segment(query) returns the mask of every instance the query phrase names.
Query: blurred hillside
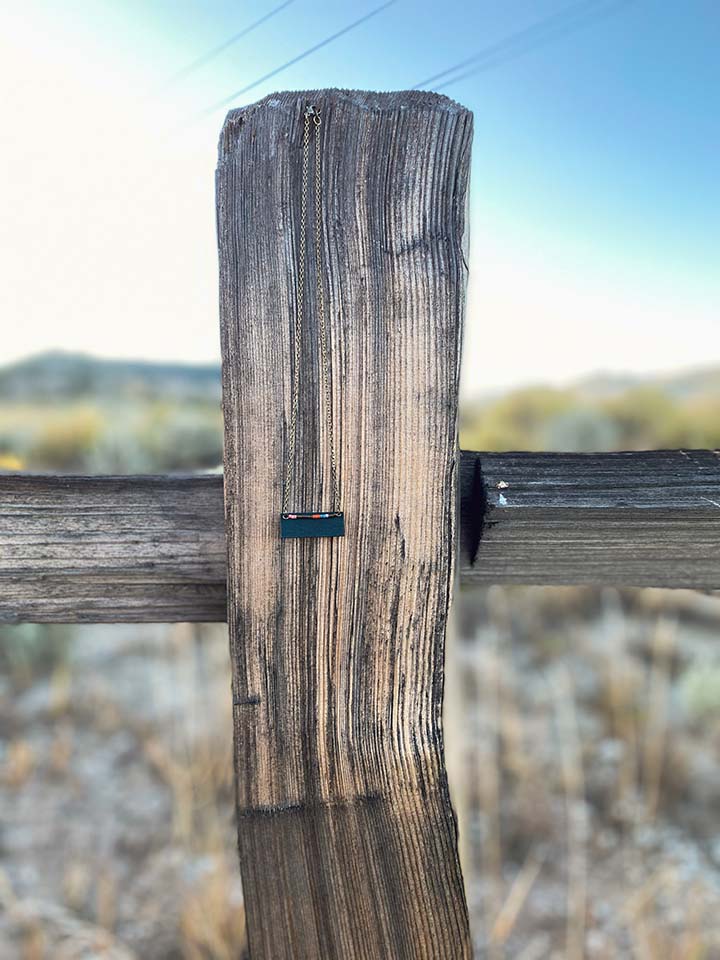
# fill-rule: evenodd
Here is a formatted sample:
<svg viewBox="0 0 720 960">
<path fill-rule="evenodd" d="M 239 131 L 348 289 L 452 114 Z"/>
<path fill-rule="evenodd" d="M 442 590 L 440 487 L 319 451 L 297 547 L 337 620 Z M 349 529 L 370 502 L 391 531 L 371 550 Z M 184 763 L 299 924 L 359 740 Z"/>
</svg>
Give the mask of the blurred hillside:
<svg viewBox="0 0 720 960">
<path fill-rule="evenodd" d="M 220 368 L 216 365 L 190 365 L 127 360 L 98 359 L 88 355 L 58 352 L 49 352 L 33 356 L 11 365 L 0 368 L 0 403 L 76 402 L 89 396 L 117 400 L 137 400 L 176 399 L 182 402 L 194 401 L 220 403 Z"/>
<path fill-rule="evenodd" d="M 720 367 L 659 377 L 594 376 L 562 389 L 538 385 L 512 391 L 500 396 L 475 401 L 461 408 L 460 441 L 465 449 L 494 450 L 600 451 L 678 448 L 715 448 L 720 446 Z"/>
<path fill-rule="evenodd" d="M 84 355 L 49 352 L 0 369 L 0 469 L 81 473 L 132 473 L 218 468 L 222 461 L 222 427 L 220 369 L 213 365 L 198 366 L 98 359 Z M 460 442 L 463 448 L 485 450 L 552 450 L 585 451 L 679 447 L 720 448 L 720 367 L 654 378 L 597 375 L 563 390 L 539 385 L 469 402 L 461 407 Z"/>
<path fill-rule="evenodd" d="M 218 365 L 198 366 L 98 359 L 78 354 L 48 353 L 0 369 L 0 469 L 78 473 L 137 473 L 216 468 L 222 462 L 222 425 L 220 372 Z"/>
</svg>

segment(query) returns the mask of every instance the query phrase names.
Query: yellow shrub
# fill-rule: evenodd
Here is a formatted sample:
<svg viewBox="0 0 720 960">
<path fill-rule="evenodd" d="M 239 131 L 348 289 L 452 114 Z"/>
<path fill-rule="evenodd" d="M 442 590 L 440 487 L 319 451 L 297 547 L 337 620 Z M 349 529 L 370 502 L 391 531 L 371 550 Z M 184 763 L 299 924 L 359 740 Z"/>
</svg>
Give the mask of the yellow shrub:
<svg viewBox="0 0 720 960">
<path fill-rule="evenodd" d="M 33 466 L 42 468 L 64 470 L 83 469 L 104 428 L 103 415 L 94 407 L 85 405 L 68 408 L 55 414 L 49 415 L 38 431 L 31 446 L 28 457 Z"/>
</svg>

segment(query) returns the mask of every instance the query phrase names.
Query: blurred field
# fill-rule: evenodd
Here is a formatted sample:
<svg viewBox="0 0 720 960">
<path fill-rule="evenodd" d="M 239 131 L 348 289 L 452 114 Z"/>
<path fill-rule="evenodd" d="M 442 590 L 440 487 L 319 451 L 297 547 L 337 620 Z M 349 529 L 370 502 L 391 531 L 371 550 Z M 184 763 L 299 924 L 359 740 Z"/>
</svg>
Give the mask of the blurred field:
<svg viewBox="0 0 720 960">
<path fill-rule="evenodd" d="M 17 627 L 3 631 L 3 660 L 0 678 L 0 906 L 0 957 L 47 958 L 228 958 L 240 956 L 244 935 L 244 913 L 236 860 L 230 737 L 232 728 L 225 629 L 222 625 L 195 627 L 183 626 Z"/>
<path fill-rule="evenodd" d="M 464 852 L 470 907 L 479 958 L 670 958 L 693 960 L 720 956 L 720 833 L 717 814 L 720 809 L 720 659 L 717 642 L 720 625 L 720 597 L 656 590 L 604 591 L 576 588 L 492 588 L 459 598 L 464 626 L 456 654 L 462 685 L 462 772 L 455 792 L 464 824 Z"/>
<path fill-rule="evenodd" d="M 450 743 L 470 910 L 478 958 L 521 960 L 637 957 L 641 960 L 710 960 L 720 956 L 720 598 L 680 591 L 555 588 L 463 590 L 456 599 L 457 634 L 447 671 L 454 686 Z M 75 960 L 93 957 L 147 960 L 233 960 L 242 956 L 244 913 L 235 855 L 229 669 L 223 625 L 0 627 L 0 959 Z M 0 469 L 108 473 L 218 468 L 222 454 L 218 370 L 96 363 L 86 358 L 44 357 L 0 373 Z M 673 446 L 720 446 L 720 375 L 711 371 L 647 384 L 600 378 L 566 391 L 535 388 L 463 406 L 461 445 L 478 449 L 608 449 Z"/>
<path fill-rule="evenodd" d="M 465 403 L 461 409 L 461 445 L 466 449 L 598 452 L 602 451 L 682 448 L 713 449 L 720 446 L 720 370 L 708 369 L 676 376 L 643 380 L 617 377 L 597 377 L 583 381 L 568 389 L 533 386 L 516 390 L 501 396 Z"/>
<path fill-rule="evenodd" d="M 0 370 L 0 469 L 85 473 L 159 472 L 217 467 L 222 462 L 222 427 L 219 368 L 95 360 L 78 355 L 48 354 Z M 671 377 L 641 380 L 625 377 L 596 377 L 566 389 L 533 386 L 501 395 L 464 401 L 460 414 L 460 444 L 464 449 L 487 450 L 607 451 L 625 449 L 720 448 L 720 369 L 711 368 Z"/>
<path fill-rule="evenodd" d="M 103 361 L 77 355 L 47 354 L 0 371 L 0 469 L 64 473 L 145 473 L 215 468 L 222 463 L 222 423 L 219 368 Z"/>
</svg>

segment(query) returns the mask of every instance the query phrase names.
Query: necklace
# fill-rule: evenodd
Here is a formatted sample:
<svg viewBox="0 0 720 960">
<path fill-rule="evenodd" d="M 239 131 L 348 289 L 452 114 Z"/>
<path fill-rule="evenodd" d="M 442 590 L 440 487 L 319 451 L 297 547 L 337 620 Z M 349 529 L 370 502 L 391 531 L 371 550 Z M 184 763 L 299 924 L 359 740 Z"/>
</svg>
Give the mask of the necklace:
<svg viewBox="0 0 720 960">
<path fill-rule="evenodd" d="M 321 164 L 319 134 L 321 118 L 316 106 L 308 105 L 304 114 L 303 154 L 297 304 L 294 332 L 294 364 L 291 413 L 281 519 L 281 538 L 331 537 L 344 536 L 344 515 L 339 506 L 339 492 L 330 389 L 330 370 L 327 331 L 325 320 L 321 246 L 322 205 L 321 200 Z M 299 397 L 301 348 L 305 275 L 305 244 L 310 133 L 311 125 L 314 131 L 315 169 L 315 243 L 317 287 L 317 303 L 320 337 L 320 353 L 327 435 L 330 451 L 331 506 L 329 510 L 289 511 L 293 469 L 295 461 L 296 433 Z"/>
</svg>

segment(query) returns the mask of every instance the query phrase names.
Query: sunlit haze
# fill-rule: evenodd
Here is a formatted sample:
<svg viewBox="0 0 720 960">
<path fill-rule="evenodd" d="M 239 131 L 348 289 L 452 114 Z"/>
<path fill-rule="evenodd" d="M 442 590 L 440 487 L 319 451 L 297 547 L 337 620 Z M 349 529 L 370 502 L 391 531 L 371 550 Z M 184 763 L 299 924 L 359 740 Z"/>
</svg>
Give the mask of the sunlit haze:
<svg viewBox="0 0 720 960">
<path fill-rule="evenodd" d="M 474 111 L 475 133 L 471 182 L 470 277 L 464 363 L 465 394 L 532 381 L 562 382 L 598 370 L 648 372 L 715 363 L 720 355 L 720 178 L 716 175 L 719 149 L 720 10 L 714 0 L 678 4 L 638 1 L 595 6 L 613 9 L 582 26 L 495 62 L 441 90 Z M 77 0 L 67 3 L 9 0 L 0 9 L 0 67 L 4 90 L 0 112 L 0 301 L 3 363 L 37 351 L 59 348 L 110 356 L 205 362 L 219 359 L 214 199 L 215 149 L 226 107 L 198 114 L 372 9 L 374 4 L 297 0 L 199 68 L 171 81 L 177 72 L 279 4 Z M 253 102 L 273 90 L 334 86 L 385 90 L 406 88 L 570 5 L 550 0 L 443 4 L 399 0 L 350 32 L 241 96 L 233 105 Z"/>
</svg>

